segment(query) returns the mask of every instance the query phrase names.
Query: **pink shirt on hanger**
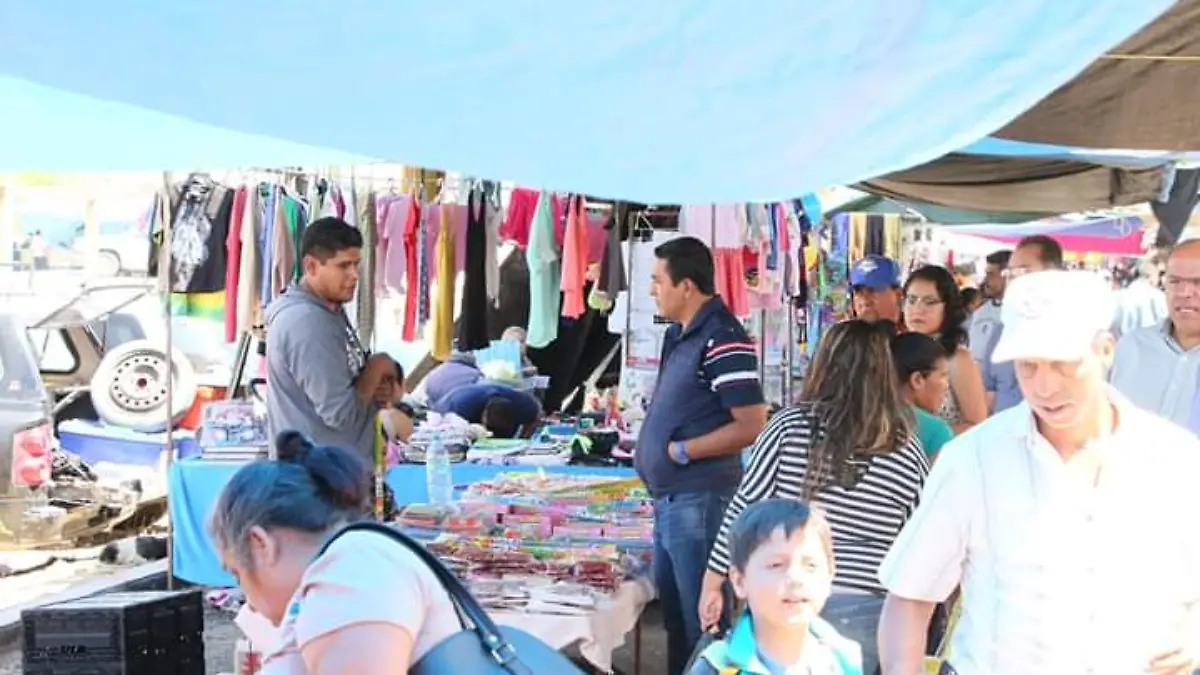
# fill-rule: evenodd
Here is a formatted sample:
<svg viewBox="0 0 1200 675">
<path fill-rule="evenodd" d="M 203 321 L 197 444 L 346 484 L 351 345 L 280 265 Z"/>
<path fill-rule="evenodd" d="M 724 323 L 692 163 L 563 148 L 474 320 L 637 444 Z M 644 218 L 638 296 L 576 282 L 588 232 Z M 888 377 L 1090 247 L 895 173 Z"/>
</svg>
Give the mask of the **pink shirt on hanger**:
<svg viewBox="0 0 1200 675">
<path fill-rule="evenodd" d="M 405 283 L 406 263 L 404 251 L 404 233 L 410 211 L 411 195 L 397 195 L 384 198 L 379 202 L 377 224 L 378 239 L 376 264 L 377 278 L 377 288 L 403 289 Z"/>
<path fill-rule="evenodd" d="M 569 199 L 569 210 L 566 219 L 562 259 L 562 273 L 560 287 L 563 293 L 562 306 L 562 316 L 573 319 L 582 316 L 586 310 L 585 296 L 584 292 L 588 263 L 588 228 L 586 222 L 585 201 L 582 196 L 575 196 Z"/>
<path fill-rule="evenodd" d="M 745 208 L 743 204 L 725 204 L 716 206 L 710 205 L 689 205 L 681 207 L 680 216 L 680 231 L 701 240 L 713 248 L 740 248 L 744 243 L 745 217 Z"/>
</svg>

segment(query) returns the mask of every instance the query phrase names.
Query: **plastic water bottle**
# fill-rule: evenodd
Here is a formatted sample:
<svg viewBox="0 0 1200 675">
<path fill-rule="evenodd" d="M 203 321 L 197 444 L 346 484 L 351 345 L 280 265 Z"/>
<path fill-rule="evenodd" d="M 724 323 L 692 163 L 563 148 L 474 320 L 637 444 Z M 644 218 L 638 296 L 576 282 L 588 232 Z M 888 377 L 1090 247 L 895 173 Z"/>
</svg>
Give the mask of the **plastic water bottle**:
<svg viewBox="0 0 1200 675">
<path fill-rule="evenodd" d="M 431 435 L 426 452 L 425 460 L 428 500 L 430 504 L 441 505 L 452 503 L 454 499 L 453 491 L 454 489 L 450 458 L 439 431 L 434 431 Z"/>
</svg>

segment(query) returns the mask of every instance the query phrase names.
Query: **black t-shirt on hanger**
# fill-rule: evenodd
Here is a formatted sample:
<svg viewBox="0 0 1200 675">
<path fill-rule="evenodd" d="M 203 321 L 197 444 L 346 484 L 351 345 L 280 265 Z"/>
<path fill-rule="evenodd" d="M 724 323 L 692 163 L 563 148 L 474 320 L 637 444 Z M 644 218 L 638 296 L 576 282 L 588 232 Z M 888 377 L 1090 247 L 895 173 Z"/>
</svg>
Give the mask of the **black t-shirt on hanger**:
<svg viewBox="0 0 1200 675">
<path fill-rule="evenodd" d="M 169 286 L 172 293 L 205 293 L 225 290 L 227 259 L 226 242 L 229 230 L 235 191 L 201 176 L 192 176 L 173 191 L 170 222 L 171 276 Z M 160 231 L 152 233 L 152 252 L 149 271 L 152 276 L 158 273 L 158 257 L 164 234 Z"/>
</svg>

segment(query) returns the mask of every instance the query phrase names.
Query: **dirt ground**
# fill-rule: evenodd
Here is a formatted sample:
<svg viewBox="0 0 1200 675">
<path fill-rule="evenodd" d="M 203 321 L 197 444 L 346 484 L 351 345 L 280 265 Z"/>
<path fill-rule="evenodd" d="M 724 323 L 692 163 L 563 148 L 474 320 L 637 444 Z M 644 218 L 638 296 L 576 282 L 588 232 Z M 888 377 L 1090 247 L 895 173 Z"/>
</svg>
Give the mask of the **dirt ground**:
<svg viewBox="0 0 1200 675">
<path fill-rule="evenodd" d="M 230 613 L 211 609 L 206 611 L 205 644 L 208 675 L 218 675 L 232 672 L 234 647 L 241 634 L 234 624 Z M 661 620 L 656 605 L 652 605 L 643 617 L 641 664 L 641 675 L 659 675 L 666 672 L 666 642 Z M 18 675 L 22 673 L 20 645 L 0 651 L 0 675 Z M 616 651 L 614 658 L 614 667 L 626 675 L 634 675 L 632 645 L 628 645 Z"/>
<path fill-rule="evenodd" d="M 126 568 L 122 566 L 106 565 L 98 561 L 100 547 L 92 548 L 68 549 L 47 552 L 35 551 L 0 551 L 0 567 L 6 567 L 12 570 L 23 570 L 38 567 L 53 556 L 61 559 L 46 567 L 29 573 L 6 577 L 0 575 L 0 610 L 34 601 L 39 598 L 62 592 L 74 585 L 115 574 Z"/>
</svg>

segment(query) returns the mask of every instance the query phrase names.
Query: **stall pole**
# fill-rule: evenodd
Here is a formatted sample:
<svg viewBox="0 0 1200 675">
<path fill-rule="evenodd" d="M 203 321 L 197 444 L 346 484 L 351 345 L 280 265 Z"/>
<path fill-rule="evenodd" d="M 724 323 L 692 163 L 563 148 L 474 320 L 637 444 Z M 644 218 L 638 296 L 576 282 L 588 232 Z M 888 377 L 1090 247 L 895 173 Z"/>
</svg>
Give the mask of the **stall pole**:
<svg viewBox="0 0 1200 675">
<path fill-rule="evenodd" d="M 632 318 L 634 298 L 632 291 L 634 266 L 634 258 L 636 254 L 635 246 L 638 238 L 635 215 L 627 230 L 628 246 L 628 254 L 626 264 L 626 278 L 629 288 L 626 292 L 627 299 L 625 317 L 625 324 L 623 334 L 622 358 L 626 368 L 631 368 L 633 364 L 630 351 L 631 341 Z M 629 220 L 623 211 L 620 215 L 621 220 Z M 618 235 L 624 223 L 617 223 Z"/>
<path fill-rule="evenodd" d="M 783 392 L 783 405 L 786 407 L 794 404 L 794 367 L 793 358 L 796 347 L 795 325 L 797 317 L 795 299 L 789 293 L 787 300 L 787 343 L 783 358 L 784 367 Z"/>
<path fill-rule="evenodd" d="M 171 307 L 172 293 L 172 265 L 171 242 L 172 231 L 171 210 L 171 193 L 170 172 L 164 171 L 162 175 L 163 192 L 159 200 L 159 216 L 163 234 L 160 250 L 158 272 L 161 278 L 166 278 L 164 310 L 166 315 L 165 338 L 166 384 L 165 401 L 166 413 L 165 468 L 167 511 L 167 534 L 166 543 L 167 561 L 166 582 L 167 590 L 174 590 L 175 580 L 173 575 L 174 553 L 174 530 L 170 507 L 171 497 L 169 486 L 169 477 L 174 458 L 173 429 L 173 393 L 174 382 L 173 337 L 173 324 Z"/>
<path fill-rule="evenodd" d="M 767 331 L 767 309 L 759 309 L 758 333 L 759 377 L 760 386 L 765 388 L 766 380 L 766 373 L 767 343 L 766 335 Z"/>
<path fill-rule="evenodd" d="M 717 208 L 715 203 L 710 206 L 710 236 L 709 245 L 713 255 L 715 258 L 716 240 L 716 230 Z"/>
</svg>

